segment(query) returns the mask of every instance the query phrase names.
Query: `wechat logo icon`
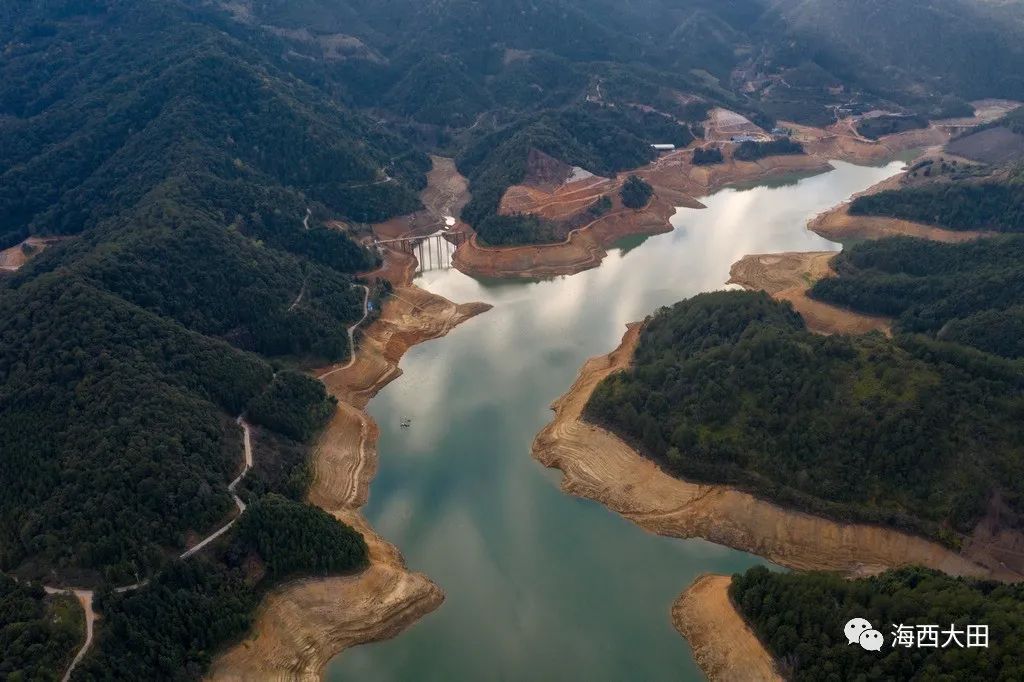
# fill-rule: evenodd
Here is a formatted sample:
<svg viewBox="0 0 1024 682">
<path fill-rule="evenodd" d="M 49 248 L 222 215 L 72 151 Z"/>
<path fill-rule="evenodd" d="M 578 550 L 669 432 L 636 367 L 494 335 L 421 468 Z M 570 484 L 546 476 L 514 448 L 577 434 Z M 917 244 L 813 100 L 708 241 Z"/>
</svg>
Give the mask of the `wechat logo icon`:
<svg viewBox="0 0 1024 682">
<path fill-rule="evenodd" d="M 847 622 L 844 628 L 844 632 L 849 644 L 858 644 L 864 649 L 870 651 L 880 651 L 884 642 L 883 636 L 879 631 L 874 629 L 870 622 L 862 618 L 854 618 Z"/>
</svg>

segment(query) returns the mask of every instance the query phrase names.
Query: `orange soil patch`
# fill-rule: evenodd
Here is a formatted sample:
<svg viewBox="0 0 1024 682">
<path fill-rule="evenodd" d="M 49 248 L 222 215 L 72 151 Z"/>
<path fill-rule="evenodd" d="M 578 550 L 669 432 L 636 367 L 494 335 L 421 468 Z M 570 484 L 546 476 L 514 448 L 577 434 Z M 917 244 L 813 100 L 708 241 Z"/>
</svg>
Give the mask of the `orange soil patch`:
<svg viewBox="0 0 1024 682">
<path fill-rule="evenodd" d="M 712 682 L 780 682 L 784 679 L 777 670 L 773 659 L 734 606 L 728 592 L 732 579 L 727 576 L 705 574 L 699 577 L 673 604 L 671 613 L 674 626 L 690 643 L 696 662 Z"/>
<path fill-rule="evenodd" d="M 587 360 L 570 390 L 551 405 L 556 417 L 535 439 L 532 453 L 543 465 L 563 471 L 562 488 L 567 492 L 600 502 L 646 529 L 664 535 L 683 538 L 698 537 L 758 555 L 791 568 L 805 570 L 831 570 L 853 575 L 869 574 L 902 565 L 925 565 L 951 574 L 1016 579 L 1022 576 L 998 564 L 982 564 L 926 539 L 879 526 L 840 522 L 785 508 L 729 486 L 692 483 L 669 475 L 613 434 L 581 419 L 582 412 L 594 389 L 602 379 L 629 366 L 639 338 L 641 325 L 632 323 L 616 351 Z"/>
<path fill-rule="evenodd" d="M 362 409 L 381 388 L 402 374 L 398 364 L 403 354 L 414 344 L 443 336 L 455 326 L 491 307 L 484 304 L 458 305 L 410 284 L 410 257 L 404 254 L 389 254 L 381 271 L 396 276 L 394 294 L 385 304 L 380 317 L 364 332 L 354 363 L 325 368 L 317 372 L 339 404 L 336 414 L 319 438 L 313 457 L 313 480 L 308 499 L 362 532 L 369 545 L 371 566 L 355 576 L 299 580 L 274 590 L 260 607 L 251 636 L 214 660 L 209 678 L 220 680 L 279 679 L 319 679 L 329 660 L 350 646 L 392 637 L 424 615 L 437 608 L 443 600 L 442 590 L 423 574 L 408 571 L 399 551 L 373 532 L 361 515 L 377 465 L 377 424 Z"/>
<path fill-rule="evenodd" d="M 499 209 L 499 214 L 508 215 L 519 213 L 529 213 L 550 220 L 568 220 L 588 208 L 603 195 L 607 194 L 611 199 L 618 191 L 622 182 L 595 176 L 586 179 L 565 183 L 552 192 L 537 187 L 526 185 L 516 185 L 509 188 L 503 197 Z"/>
<path fill-rule="evenodd" d="M 891 322 L 888 318 L 865 315 L 809 298 L 807 292 L 817 280 L 834 274 L 830 263 L 837 254 L 833 252 L 790 253 L 751 255 L 746 256 L 731 267 L 729 283 L 738 284 L 749 290 L 762 290 L 779 300 L 789 301 L 804 319 L 809 330 L 823 334 L 863 334 L 876 330 L 891 335 Z"/>
<path fill-rule="evenodd" d="M 63 239 L 60 237 L 31 237 L 16 245 L 1 251 L 0 252 L 0 270 L 15 271 L 25 264 L 28 260 L 42 252 L 47 247 Z M 27 243 L 33 250 L 30 254 L 26 254 L 23 248 Z"/>
</svg>

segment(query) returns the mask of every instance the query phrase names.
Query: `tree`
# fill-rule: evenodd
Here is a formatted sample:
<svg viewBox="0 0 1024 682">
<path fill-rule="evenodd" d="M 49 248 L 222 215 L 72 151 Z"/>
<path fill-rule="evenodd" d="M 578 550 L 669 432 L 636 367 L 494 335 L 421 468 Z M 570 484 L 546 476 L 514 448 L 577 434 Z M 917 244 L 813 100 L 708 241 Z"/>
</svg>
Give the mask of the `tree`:
<svg viewBox="0 0 1024 682">
<path fill-rule="evenodd" d="M 629 208 L 636 209 L 640 209 L 646 206 L 653 194 L 653 189 L 651 185 L 641 178 L 635 175 L 630 175 L 622 186 L 620 193 L 623 205 Z"/>
</svg>

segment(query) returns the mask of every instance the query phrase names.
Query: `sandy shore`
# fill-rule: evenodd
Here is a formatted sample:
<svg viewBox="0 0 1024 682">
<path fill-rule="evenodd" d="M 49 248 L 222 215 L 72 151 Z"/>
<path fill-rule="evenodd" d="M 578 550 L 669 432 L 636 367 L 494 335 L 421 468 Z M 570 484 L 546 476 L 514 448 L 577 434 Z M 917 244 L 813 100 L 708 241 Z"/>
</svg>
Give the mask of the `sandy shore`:
<svg viewBox="0 0 1024 682">
<path fill-rule="evenodd" d="M 697 663 L 712 682 L 780 682 L 783 678 L 779 673 L 772 658 L 736 609 L 728 594 L 731 578 L 727 576 L 706 574 L 701 576 L 677 599 L 672 608 L 672 620 L 675 627 L 689 642 Z"/>
<path fill-rule="evenodd" d="M 358 512 L 366 502 L 377 465 L 377 425 L 362 409 L 379 390 L 402 374 L 397 364 L 406 351 L 415 344 L 446 335 L 456 325 L 490 308 L 484 304 L 458 305 L 409 284 L 410 264 L 389 262 L 385 272 L 406 274 L 405 281 L 395 280 L 394 296 L 385 303 L 380 317 L 364 332 L 353 365 L 339 371 L 335 365 L 316 372 L 339 402 L 336 414 L 319 439 L 313 457 L 314 478 L 308 499 L 362 532 L 369 543 L 371 566 L 356 576 L 300 580 L 274 589 L 260 607 L 251 636 L 214 660 L 209 677 L 216 680 L 284 679 L 293 680 L 319 680 L 327 663 L 342 650 L 359 644 L 392 637 L 440 605 L 444 597 L 439 587 L 423 574 L 408 571 L 399 550 L 378 536 Z M 398 262 L 410 257 L 393 253 Z"/>
<path fill-rule="evenodd" d="M 804 319 L 809 330 L 822 334 L 860 334 L 876 331 L 891 335 L 891 320 L 887 318 L 862 314 L 810 298 L 807 294 L 813 284 L 824 277 L 834 275 L 831 263 L 837 254 L 833 252 L 787 252 L 775 254 L 758 254 L 746 256 L 731 267 L 729 283 L 738 284 L 749 290 L 763 290 L 778 300 L 789 301 Z"/>
<path fill-rule="evenodd" d="M 562 487 L 566 492 L 598 501 L 652 532 L 680 538 L 699 537 L 761 556 L 790 568 L 808 570 L 832 570 L 854 575 L 875 573 L 891 567 L 914 564 L 932 567 L 953 575 L 991 576 L 1009 579 L 1019 577 L 1000 566 L 984 566 L 928 540 L 879 526 L 843 523 L 784 508 L 728 486 L 698 484 L 671 477 L 616 436 L 581 419 L 581 413 L 594 388 L 605 377 L 628 366 L 639 337 L 640 325 L 630 325 L 621 345 L 610 354 L 587 360 L 572 388 L 552 405 L 556 418 L 536 437 L 532 454 L 545 465 L 564 472 Z"/>
</svg>

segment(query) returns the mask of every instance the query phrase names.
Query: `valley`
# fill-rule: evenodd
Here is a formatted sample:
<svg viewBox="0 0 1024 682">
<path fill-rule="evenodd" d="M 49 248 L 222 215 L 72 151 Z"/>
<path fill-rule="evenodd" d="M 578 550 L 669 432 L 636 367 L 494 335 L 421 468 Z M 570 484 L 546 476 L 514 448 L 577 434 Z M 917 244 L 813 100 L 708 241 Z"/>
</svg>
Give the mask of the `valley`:
<svg viewBox="0 0 1024 682">
<path fill-rule="evenodd" d="M 0 485 L 0 678 L 49 680 L 660 679 L 1017 678 L 1024 674 L 1024 430 L 1023 426 L 1024 260 L 1024 24 L 1014 3 L 803 0 L 484 1 L 472 0 L 0 0 Z M 841 622 L 862 613 L 879 622 L 990 620 L 991 650 L 868 651 L 846 645 Z"/>
</svg>

